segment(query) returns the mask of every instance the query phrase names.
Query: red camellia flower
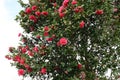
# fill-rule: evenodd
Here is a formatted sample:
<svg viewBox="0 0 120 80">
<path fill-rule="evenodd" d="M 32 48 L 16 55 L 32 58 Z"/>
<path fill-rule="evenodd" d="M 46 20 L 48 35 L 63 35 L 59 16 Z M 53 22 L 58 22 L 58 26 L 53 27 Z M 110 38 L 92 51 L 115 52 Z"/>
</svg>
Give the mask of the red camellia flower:
<svg viewBox="0 0 120 80">
<path fill-rule="evenodd" d="M 84 28 L 85 24 L 84 20 L 83 22 L 82 20 L 80 23 L 80 28 Z"/>
<path fill-rule="evenodd" d="M 81 6 L 77 6 L 79 7 L 74 8 L 74 12 L 76 13 L 80 13 L 84 11 L 83 7 Z"/>
<path fill-rule="evenodd" d="M 30 15 L 29 18 L 29 19 L 34 21 L 35 23 L 37 20 L 37 19 L 34 15 Z"/>
<path fill-rule="evenodd" d="M 65 45 L 69 42 L 68 41 L 67 39 L 63 37 L 63 38 L 60 39 L 59 42 L 60 45 Z"/>
<path fill-rule="evenodd" d="M 27 50 L 24 46 L 21 50 L 22 53 L 26 53 L 27 51 Z"/>
<path fill-rule="evenodd" d="M 19 55 L 17 55 L 13 57 L 13 61 L 16 61 L 20 62 L 21 58 Z"/>
<path fill-rule="evenodd" d="M 25 74 L 25 73 L 24 69 L 19 69 L 18 71 L 18 75 L 21 76 Z"/>
<path fill-rule="evenodd" d="M 25 60 L 21 58 L 19 63 L 22 65 L 25 63 Z"/>
<path fill-rule="evenodd" d="M 104 14 L 103 13 L 103 10 L 97 10 L 96 9 L 95 14 L 100 15 Z"/>
<path fill-rule="evenodd" d="M 34 11 L 37 10 L 37 6 L 35 5 L 33 6 L 32 7 L 33 12 Z"/>
<path fill-rule="evenodd" d="M 72 0 L 71 4 L 73 5 L 77 4 L 77 1 L 76 0 Z"/>
<path fill-rule="evenodd" d="M 75 8 L 74 11 L 75 13 L 79 13 L 79 9 L 77 8 Z"/>
<path fill-rule="evenodd" d="M 36 46 L 32 49 L 36 52 L 38 52 L 39 51 L 38 46 Z"/>
<path fill-rule="evenodd" d="M 49 31 L 49 27 L 47 26 L 45 26 L 44 29 L 44 31 Z"/>
<path fill-rule="evenodd" d="M 28 14 L 32 12 L 31 8 L 29 7 L 27 8 L 26 8 L 25 12 Z"/>
<path fill-rule="evenodd" d="M 36 11 L 35 14 L 36 16 L 40 16 L 41 14 L 41 12 L 40 11 Z"/>
<path fill-rule="evenodd" d="M 51 37 L 46 39 L 48 41 L 52 41 L 54 39 Z"/>
<path fill-rule="evenodd" d="M 42 68 L 40 72 L 43 74 L 46 74 L 47 70 L 46 68 Z"/>
<path fill-rule="evenodd" d="M 49 34 L 49 33 L 45 31 L 44 34 L 44 36 L 48 36 Z"/>
<path fill-rule="evenodd" d="M 28 68 L 27 69 L 28 72 L 32 72 L 32 68 L 30 67 Z"/>
<path fill-rule="evenodd" d="M 83 68 L 82 67 L 82 64 L 78 64 L 77 67 L 79 69 Z"/>
<path fill-rule="evenodd" d="M 28 51 L 28 55 L 30 56 L 34 56 L 35 55 L 31 52 L 33 51 Z"/>
<path fill-rule="evenodd" d="M 65 15 L 65 13 L 59 13 L 60 18 L 63 18 Z"/>
<path fill-rule="evenodd" d="M 48 12 L 46 11 L 44 11 L 40 13 L 43 15 L 46 16 L 48 15 Z"/>
</svg>

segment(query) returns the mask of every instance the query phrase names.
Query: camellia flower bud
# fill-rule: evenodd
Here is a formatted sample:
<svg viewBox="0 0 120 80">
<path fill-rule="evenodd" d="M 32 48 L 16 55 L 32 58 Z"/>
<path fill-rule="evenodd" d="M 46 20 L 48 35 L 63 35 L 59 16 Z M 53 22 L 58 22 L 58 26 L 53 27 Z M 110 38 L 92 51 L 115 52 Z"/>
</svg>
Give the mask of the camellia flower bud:
<svg viewBox="0 0 120 80">
<path fill-rule="evenodd" d="M 79 69 L 83 68 L 82 67 L 82 64 L 78 64 L 77 67 Z"/>
</svg>

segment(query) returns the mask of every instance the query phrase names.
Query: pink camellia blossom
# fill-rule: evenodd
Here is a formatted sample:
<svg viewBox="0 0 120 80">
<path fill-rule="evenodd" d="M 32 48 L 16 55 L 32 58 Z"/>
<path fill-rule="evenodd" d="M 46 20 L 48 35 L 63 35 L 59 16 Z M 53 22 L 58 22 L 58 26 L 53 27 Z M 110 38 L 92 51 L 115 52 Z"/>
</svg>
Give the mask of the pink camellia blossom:
<svg viewBox="0 0 120 80">
<path fill-rule="evenodd" d="M 66 9 L 62 6 L 60 6 L 58 10 L 59 13 L 61 13 Z"/>
<path fill-rule="evenodd" d="M 47 26 L 45 26 L 44 29 L 44 31 L 49 31 L 49 27 Z"/>
<path fill-rule="evenodd" d="M 80 23 L 80 28 L 84 28 L 85 24 L 84 20 L 83 22 L 82 20 Z"/>
<path fill-rule="evenodd" d="M 40 72 L 43 74 L 46 74 L 47 70 L 46 68 L 42 68 Z"/>
<path fill-rule="evenodd" d="M 68 42 L 68 40 L 67 39 L 63 37 L 63 39 L 62 37 L 59 41 L 60 45 L 62 45 L 62 46 L 67 44 Z"/>
<path fill-rule="evenodd" d="M 99 9 L 95 11 L 95 14 L 100 15 L 104 14 L 103 13 L 103 10 L 99 10 Z"/>
<path fill-rule="evenodd" d="M 21 76 L 25 74 L 25 73 L 24 69 L 19 69 L 18 71 L 18 75 Z"/>
<path fill-rule="evenodd" d="M 28 14 L 30 14 L 32 11 L 30 7 L 29 7 L 27 8 L 26 8 L 25 12 Z"/>
<path fill-rule="evenodd" d="M 40 13 L 43 15 L 46 16 L 48 15 L 48 12 L 46 11 L 44 11 Z"/>
<path fill-rule="evenodd" d="M 69 0 L 64 0 L 62 4 L 64 7 L 67 7 L 69 2 Z"/>
<path fill-rule="evenodd" d="M 76 0 L 72 0 L 71 4 L 73 5 L 77 4 L 77 1 Z"/>
<path fill-rule="evenodd" d="M 34 11 L 37 10 L 37 6 L 35 5 L 33 6 L 32 7 L 33 12 Z"/>
<path fill-rule="evenodd" d="M 36 16 L 40 16 L 41 14 L 41 12 L 40 11 L 36 11 L 35 14 Z"/>
</svg>

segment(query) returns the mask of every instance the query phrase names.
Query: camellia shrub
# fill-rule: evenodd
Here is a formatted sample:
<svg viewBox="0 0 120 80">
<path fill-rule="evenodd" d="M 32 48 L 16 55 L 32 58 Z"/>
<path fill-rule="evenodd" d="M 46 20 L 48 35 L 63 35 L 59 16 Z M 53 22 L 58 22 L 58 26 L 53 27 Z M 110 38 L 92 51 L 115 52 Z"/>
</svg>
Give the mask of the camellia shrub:
<svg viewBox="0 0 120 80">
<path fill-rule="evenodd" d="M 18 75 L 25 77 L 30 77 L 34 80 L 51 80 L 49 79 L 56 80 L 106 80 L 108 79 L 105 75 L 107 70 L 111 68 L 111 75 L 109 79 L 109 80 L 117 79 L 119 75 L 120 69 L 120 13 L 120 1 L 118 0 L 30 0 L 28 4 L 23 3 L 23 1 L 19 0 L 19 2 L 23 8 L 20 12 L 16 17 L 16 21 L 20 22 L 20 26 L 24 29 L 24 32 L 19 34 L 18 36 L 20 37 L 20 42 L 18 47 L 10 47 L 9 50 L 9 54 L 5 56 L 7 59 L 11 60 L 11 65 L 16 67 L 18 70 Z"/>
</svg>

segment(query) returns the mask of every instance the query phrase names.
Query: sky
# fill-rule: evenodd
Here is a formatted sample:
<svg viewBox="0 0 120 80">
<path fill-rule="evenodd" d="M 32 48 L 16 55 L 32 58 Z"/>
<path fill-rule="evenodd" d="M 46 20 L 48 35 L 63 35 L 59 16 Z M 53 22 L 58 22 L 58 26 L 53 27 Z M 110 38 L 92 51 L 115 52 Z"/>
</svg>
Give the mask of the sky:
<svg viewBox="0 0 120 80">
<path fill-rule="evenodd" d="M 17 15 L 20 10 L 22 9 L 18 2 L 17 1 L 19 0 L 0 0 L 0 64 L 1 62 L 0 67 L 0 80 L 22 80 L 22 77 L 18 76 L 17 71 L 18 70 L 14 67 L 11 67 L 10 63 L 6 58 L 5 60 L 5 55 L 8 54 L 8 48 L 11 46 L 17 46 L 18 44 L 19 39 L 18 37 L 18 33 L 22 33 L 23 30 L 22 29 L 19 24 L 20 23 L 18 23 L 14 20 L 16 15 Z M 29 1 L 27 0 L 22 0 L 26 3 Z M 106 74 L 108 75 L 111 73 L 109 72 Z M 24 80 L 31 80 L 27 78 L 27 79 Z"/>
<path fill-rule="evenodd" d="M 0 64 L 1 62 L 0 67 L 0 80 L 21 80 L 22 77 L 18 76 L 17 71 L 18 70 L 14 67 L 11 67 L 10 63 L 6 58 L 5 60 L 5 55 L 8 54 L 8 50 L 9 46 L 17 46 L 18 44 L 19 39 L 18 37 L 18 33 L 22 32 L 23 31 L 21 27 L 19 26 L 19 22 L 18 24 L 15 20 L 14 21 L 15 17 L 22 8 L 21 7 L 17 1 L 18 0 L 0 0 Z M 24 0 L 25 2 L 28 0 Z"/>
</svg>

